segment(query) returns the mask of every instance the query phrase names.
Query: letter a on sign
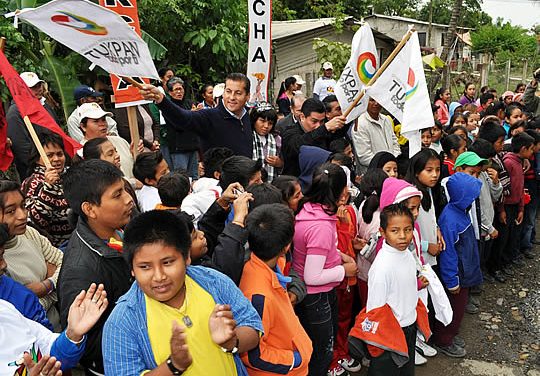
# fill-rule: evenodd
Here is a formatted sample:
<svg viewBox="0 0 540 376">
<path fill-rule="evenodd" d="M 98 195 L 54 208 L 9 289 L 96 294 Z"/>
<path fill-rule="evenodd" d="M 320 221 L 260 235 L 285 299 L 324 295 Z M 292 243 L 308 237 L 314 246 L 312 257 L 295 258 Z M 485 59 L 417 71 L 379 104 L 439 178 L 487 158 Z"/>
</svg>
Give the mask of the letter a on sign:
<svg viewBox="0 0 540 376">
<path fill-rule="evenodd" d="M 268 87 L 270 71 L 271 51 L 271 0 L 248 0 L 249 24 L 249 45 L 248 54 L 247 75 L 251 83 L 251 90 L 249 102 L 254 103 L 268 101 Z"/>
</svg>

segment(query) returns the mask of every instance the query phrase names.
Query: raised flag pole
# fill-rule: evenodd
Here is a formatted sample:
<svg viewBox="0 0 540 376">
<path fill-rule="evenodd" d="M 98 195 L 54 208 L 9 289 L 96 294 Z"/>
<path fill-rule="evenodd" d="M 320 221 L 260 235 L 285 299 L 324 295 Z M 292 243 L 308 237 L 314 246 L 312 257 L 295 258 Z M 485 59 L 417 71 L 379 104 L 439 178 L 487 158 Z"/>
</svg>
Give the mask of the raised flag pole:
<svg viewBox="0 0 540 376">
<path fill-rule="evenodd" d="M 52 167 L 51 163 L 44 150 L 42 145 L 28 116 L 25 116 L 23 119 L 26 126 L 35 145 L 44 164 L 47 169 L 53 168 Z"/>
<path fill-rule="evenodd" d="M 380 76 L 392 62 L 402 49 L 416 30 L 412 27 L 407 33 L 381 66 L 366 85 L 366 87 L 372 86 Z M 343 114 L 344 117 L 346 118 L 354 108 L 358 104 L 365 94 L 365 87 L 358 95 Z"/>
<path fill-rule="evenodd" d="M 49 159 L 46 154 L 32 124 L 26 115 L 23 120 L 37 149 L 44 164 L 47 169 L 51 168 L 52 166 Z M 4 52 L 6 42 L 6 38 L 1 36 L 0 41 L 0 51 Z"/>
<path fill-rule="evenodd" d="M 136 106 L 129 106 L 125 109 L 127 110 L 128 122 L 130 133 L 131 140 L 133 144 L 133 154 L 135 158 L 138 153 L 138 147 L 140 138 L 137 119 L 136 110 Z M 142 90 L 142 84 L 130 77 L 122 76 L 121 79 Z"/>
</svg>

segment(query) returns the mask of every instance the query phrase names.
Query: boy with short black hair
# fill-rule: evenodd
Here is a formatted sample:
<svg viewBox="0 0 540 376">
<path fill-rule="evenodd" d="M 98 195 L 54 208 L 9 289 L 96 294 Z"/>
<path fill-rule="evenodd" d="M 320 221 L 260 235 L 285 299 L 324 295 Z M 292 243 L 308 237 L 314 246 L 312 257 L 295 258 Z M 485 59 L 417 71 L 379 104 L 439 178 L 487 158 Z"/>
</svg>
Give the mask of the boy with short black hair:
<svg viewBox="0 0 540 376">
<path fill-rule="evenodd" d="M 145 152 L 138 155 L 133 166 L 133 176 L 144 185 L 141 189 L 136 191 L 137 199 L 142 212 L 152 210 L 161 202 L 157 188 L 157 184 L 161 177 L 168 174 L 170 171 L 166 161 L 160 151 L 154 152 Z"/>
<path fill-rule="evenodd" d="M 427 311 L 418 297 L 416 273 L 416 262 L 412 253 L 407 250 L 413 239 L 414 216 L 404 203 L 387 205 L 380 214 L 380 231 L 384 239 L 383 245 L 369 271 L 367 307 L 357 316 L 355 324 L 350 334 L 349 347 L 352 356 L 357 359 L 361 359 L 363 346 L 356 339 L 366 342 L 371 361 L 367 376 L 406 375 L 414 375 L 415 344 L 417 327 L 428 341 L 430 333 L 427 321 Z"/>
<path fill-rule="evenodd" d="M 265 204 L 254 209 L 247 217 L 248 240 L 252 254 L 250 260 L 246 262 L 240 283 L 240 288 L 244 294 L 252 303 L 262 320 L 265 333 L 261 338 L 258 346 L 243 355 L 242 360 L 247 367 L 250 376 L 274 374 L 305 375 L 308 370 L 308 365 L 312 351 L 311 341 L 295 313 L 287 292 L 287 285 L 292 279 L 282 274 L 285 263 L 284 255 L 289 251 L 294 231 L 294 216 L 288 207 L 282 204 Z"/>
<path fill-rule="evenodd" d="M 154 208 L 158 210 L 176 209 L 180 208 L 185 197 L 187 197 L 191 190 L 191 187 L 189 177 L 185 174 L 179 171 L 175 171 L 170 174 L 164 176 L 157 182 L 157 189 L 161 202 Z"/>
<path fill-rule="evenodd" d="M 104 374 L 101 346 L 102 330 L 105 322 L 119 298 L 129 289 L 131 277 L 129 268 L 122 256 L 121 249 L 122 234 L 119 229 L 129 223 L 134 201 L 125 189 L 122 172 L 109 162 L 95 159 L 82 162 L 70 168 L 64 176 L 64 194 L 72 210 L 78 217 L 77 225 L 70 239 L 63 258 L 63 265 L 68 265 L 61 270 L 58 282 L 58 293 L 62 328 L 66 327 L 70 305 L 78 294 L 92 283 L 101 283 L 105 286 L 110 304 L 102 317 L 88 333 L 86 349 L 81 362 L 87 372 L 97 374 Z"/>
<path fill-rule="evenodd" d="M 199 266 L 190 266 L 189 250 L 191 245 L 191 237 L 185 222 L 169 211 L 150 211 L 137 217 L 127 226 L 124 238 L 124 252 L 136 281 L 122 298 L 107 321 L 104 331 L 103 350 L 107 375 L 139 375 L 153 370 L 156 374 L 212 375 L 245 375 L 245 369 L 238 355 L 257 347 L 262 329 L 261 321 L 255 310 L 230 279 L 217 271 Z"/>
</svg>

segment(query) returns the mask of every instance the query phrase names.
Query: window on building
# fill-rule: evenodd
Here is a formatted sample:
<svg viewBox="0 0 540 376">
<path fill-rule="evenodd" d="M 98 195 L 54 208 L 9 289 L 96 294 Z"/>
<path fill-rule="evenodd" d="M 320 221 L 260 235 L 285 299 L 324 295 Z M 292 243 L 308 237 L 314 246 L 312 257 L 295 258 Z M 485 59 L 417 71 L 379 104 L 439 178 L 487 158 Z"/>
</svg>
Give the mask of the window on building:
<svg viewBox="0 0 540 376">
<path fill-rule="evenodd" d="M 427 37 L 426 32 L 418 32 L 419 43 L 421 47 L 426 47 L 426 45 Z"/>
</svg>

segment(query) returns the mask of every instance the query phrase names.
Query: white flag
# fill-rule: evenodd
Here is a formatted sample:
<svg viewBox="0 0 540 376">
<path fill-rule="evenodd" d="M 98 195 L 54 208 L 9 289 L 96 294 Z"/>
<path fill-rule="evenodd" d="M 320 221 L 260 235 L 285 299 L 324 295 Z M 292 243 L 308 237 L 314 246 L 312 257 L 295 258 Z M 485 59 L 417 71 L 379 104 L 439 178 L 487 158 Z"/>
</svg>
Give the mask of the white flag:
<svg viewBox="0 0 540 376">
<path fill-rule="evenodd" d="M 160 79 L 153 62 L 147 45 L 135 32 L 117 13 L 86 0 L 54 0 L 34 9 L 25 9 L 18 15 L 19 19 L 26 21 L 69 48 L 77 52 L 110 73 L 122 76 L 151 78 Z"/>
<path fill-rule="evenodd" d="M 374 75 L 379 66 L 378 55 L 371 28 L 368 23 L 364 23 L 355 34 L 352 41 L 352 47 L 351 56 L 340 77 L 335 88 L 335 92 L 341 107 L 344 113 L 349 108 L 351 104 L 361 91 Z M 366 110 L 368 99 L 365 95 L 347 117 L 346 122 L 352 121 L 359 117 Z"/>
<path fill-rule="evenodd" d="M 249 36 L 247 71 L 247 76 L 251 83 L 250 104 L 254 105 L 255 103 L 268 101 L 268 87 L 270 75 L 271 53 L 271 30 L 272 12 L 271 1 L 266 2 L 259 0 L 248 0 Z"/>
<path fill-rule="evenodd" d="M 406 138 L 408 136 L 415 139 L 410 146 L 410 153 L 419 151 L 419 144 L 416 139 L 416 133 L 418 133 L 418 141 L 420 137 L 418 130 L 434 126 L 434 120 L 423 68 L 417 32 L 413 32 L 409 40 L 395 58 L 372 86 L 366 89 L 366 93 L 380 104 L 402 123 L 401 132 Z"/>
</svg>

